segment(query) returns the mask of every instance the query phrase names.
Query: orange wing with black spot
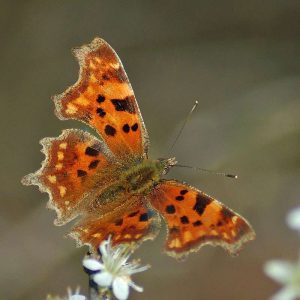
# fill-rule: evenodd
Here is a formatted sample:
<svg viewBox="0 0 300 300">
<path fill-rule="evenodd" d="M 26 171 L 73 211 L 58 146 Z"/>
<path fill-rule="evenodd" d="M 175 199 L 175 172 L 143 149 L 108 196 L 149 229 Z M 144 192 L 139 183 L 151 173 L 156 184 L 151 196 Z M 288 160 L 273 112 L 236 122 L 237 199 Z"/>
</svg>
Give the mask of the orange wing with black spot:
<svg viewBox="0 0 300 300">
<path fill-rule="evenodd" d="M 154 208 L 159 211 L 167 223 L 168 231 L 168 235 L 166 243 L 166 252 L 170 255 L 178 258 L 186 256 L 191 251 L 196 251 L 202 246 L 207 244 L 223 246 L 231 255 L 238 253 L 243 244 L 248 241 L 254 239 L 255 234 L 248 222 L 240 216 L 213 198 L 194 188 L 186 184 L 171 180 L 173 181 L 162 181 L 150 195 L 150 201 Z"/>
<path fill-rule="evenodd" d="M 24 177 L 22 183 L 26 185 L 38 185 L 41 191 L 49 193 L 50 199 L 48 203 L 49 207 L 56 210 L 57 214 L 56 225 L 62 225 L 74 218 L 83 211 L 81 206 L 84 202 L 93 192 L 96 187 L 98 191 L 105 187 L 113 170 L 111 159 L 111 154 L 104 144 L 86 132 L 79 130 L 71 129 L 69 130 L 64 130 L 58 138 L 44 138 L 41 142 L 43 147 L 42 151 L 46 156 L 41 168 L 37 171 Z M 95 173 L 102 186 L 95 187 Z"/>
<path fill-rule="evenodd" d="M 140 244 L 143 241 L 150 239 L 154 239 L 158 234 L 160 226 L 160 217 L 154 210 L 148 209 L 140 198 L 136 197 L 132 197 L 130 201 L 126 202 L 123 206 L 116 207 L 102 214 L 89 214 L 77 223 L 69 235 L 76 240 L 78 245 L 86 244 L 92 249 L 96 249 L 102 241 L 106 239 L 110 236 L 114 246 L 121 243 L 131 243 L 136 246 Z"/>
<path fill-rule="evenodd" d="M 111 150 L 118 157 L 130 156 L 140 158 L 147 155 L 148 141 L 148 136 L 131 86 L 121 62 L 114 50 L 103 40 L 99 38 L 95 38 L 90 44 L 74 49 L 74 55 L 78 59 L 80 66 L 80 74 L 77 83 L 69 88 L 63 93 L 54 97 L 56 108 L 56 114 L 61 119 L 74 119 L 79 120 L 95 128 Z"/>
</svg>

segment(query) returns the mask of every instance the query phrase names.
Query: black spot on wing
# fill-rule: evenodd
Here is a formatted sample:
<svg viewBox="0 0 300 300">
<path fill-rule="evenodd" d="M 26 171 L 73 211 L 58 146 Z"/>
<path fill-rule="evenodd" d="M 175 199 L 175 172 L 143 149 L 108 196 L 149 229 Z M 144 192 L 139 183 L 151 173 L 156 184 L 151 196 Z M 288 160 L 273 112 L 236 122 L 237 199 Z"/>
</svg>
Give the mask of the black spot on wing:
<svg viewBox="0 0 300 300">
<path fill-rule="evenodd" d="M 174 214 L 176 211 L 175 206 L 173 205 L 170 205 L 166 206 L 166 213 L 170 214 Z"/>
<path fill-rule="evenodd" d="M 106 114 L 106 112 L 101 108 L 97 108 L 96 111 L 99 116 L 103 118 Z"/>
<path fill-rule="evenodd" d="M 124 129 L 122 130 L 126 133 L 129 133 L 130 129 L 129 125 L 127 124 L 125 124 L 122 129 Z"/>
<path fill-rule="evenodd" d="M 193 226 L 198 227 L 196 226 L 201 226 L 202 224 L 203 223 L 199 220 L 198 220 L 194 222 L 193 221 Z"/>
<path fill-rule="evenodd" d="M 211 203 L 213 201 L 209 197 L 203 194 L 199 193 L 198 193 L 196 197 L 196 202 L 193 208 L 200 216 L 202 215 L 207 205 Z"/>
<path fill-rule="evenodd" d="M 187 216 L 182 216 L 180 219 L 181 223 L 184 224 L 188 224 L 189 222 L 189 220 Z"/>
<path fill-rule="evenodd" d="M 98 95 L 97 100 L 98 103 L 101 103 L 105 101 L 105 97 L 102 95 Z"/>
<path fill-rule="evenodd" d="M 125 111 L 132 114 L 135 113 L 135 108 L 133 102 L 134 101 L 133 96 L 128 96 L 130 97 L 126 97 L 123 99 L 111 99 L 111 101 L 114 106 L 116 111 Z"/>
<path fill-rule="evenodd" d="M 105 131 L 106 135 L 110 136 L 114 136 L 116 133 L 116 129 L 113 127 L 109 125 L 106 125 L 105 127 Z"/>
<path fill-rule="evenodd" d="M 144 222 L 148 221 L 148 214 L 147 213 L 143 213 L 142 215 L 141 213 L 139 220 L 140 222 Z"/>
<path fill-rule="evenodd" d="M 177 201 L 181 201 L 185 199 L 184 198 L 182 195 L 180 195 L 175 198 Z"/>
<path fill-rule="evenodd" d="M 132 131 L 137 131 L 138 127 L 138 124 L 136 123 L 132 126 L 131 127 Z"/>
<path fill-rule="evenodd" d="M 87 175 L 87 172 L 83 170 L 79 170 L 81 169 L 77 170 L 77 175 L 78 177 L 82 177 Z"/>
<path fill-rule="evenodd" d="M 94 169 L 98 166 L 99 162 L 99 160 L 94 160 L 89 164 L 88 168 L 90 169 Z"/>
<path fill-rule="evenodd" d="M 89 156 L 97 156 L 99 153 L 99 151 L 91 147 L 87 147 L 85 151 L 85 154 Z"/>
<path fill-rule="evenodd" d="M 184 194 L 188 193 L 188 190 L 184 189 L 180 191 L 181 196 L 182 195 L 186 195 Z"/>
</svg>

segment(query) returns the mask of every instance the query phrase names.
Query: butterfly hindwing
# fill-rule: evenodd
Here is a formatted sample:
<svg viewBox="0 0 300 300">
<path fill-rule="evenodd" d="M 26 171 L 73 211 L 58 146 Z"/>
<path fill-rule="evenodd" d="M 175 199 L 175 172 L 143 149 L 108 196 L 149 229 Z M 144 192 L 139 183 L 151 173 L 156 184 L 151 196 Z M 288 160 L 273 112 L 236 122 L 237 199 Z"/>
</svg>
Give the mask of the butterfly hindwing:
<svg viewBox="0 0 300 300">
<path fill-rule="evenodd" d="M 60 119 L 76 119 L 82 121 L 97 130 L 112 152 L 118 157 L 130 156 L 143 158 L 147 152 L 148 136 L 131 86 L 121 62 L 114 50 L 103 40 L 99 38 L 95 38 L 90 44 L 74 49 L 74 53 L 80 64 L 80 74 L 77 82 L 63 93 L 54 97 L 56 108 L 56 113 Z"/>
<path fill-rule="evenodd" d="M 104 144 L 86 132 L 79 130 L 71 129 L 69 130 L 64 130 L 58 138 L 44 138 L 41 142 L 43 147 L 42 151 L 46 157 L 41 168 L 36 172 L 25 176 L 22 181 L 26 185 L 38 185 L 41 191 L 48 192 L 50 196 L 48 206 L 56 210 L 57 216 L 56 225 L 62 225 L 78 215 L 81 202 L 88 197 L 93 188 L 93 178 L 96 173 L 98 178 L 103 177 L 102 183 L 104 188 L 107 175 L 107 171 L 111 166 L 111 155 Z"/>
<path fill-rule="evenodd" d="M 173 180 L 161 182 L 150 195 L 150 201 L 154 208 L 158 210 L 165 220 L 168 228 L 168 235 L 166 243 L 166 251 L 169 255 L 177 257 L 183 257 L 191 251 L 195 251 L 205 244 L 220 245 L 232 255 L 238 253 L 243 243 L 255 238 L 255 234 L 251 227 L 246 220 L 213 198 L 194 188 L 186 184 Z"/>
<path fill-rule="evenodd" d="M 69 235 L 76 240 L 79 245 L 85 244 L 89 245 L 91 249 L 96 249 L 101 242 L 110 236 L 114 246 L 121 243 L 133 243 L 136 245 L 142 241 L 155 238 L 158 232 L 160 225 L 160 219 L 158 214 L 154 211 L 146 207 L 141 199 L 133 197 L 130 201 L 123 201 L 124 205 L 118 207 L 103 214 L 90 214 L 78 222 Z"/>
</svg>

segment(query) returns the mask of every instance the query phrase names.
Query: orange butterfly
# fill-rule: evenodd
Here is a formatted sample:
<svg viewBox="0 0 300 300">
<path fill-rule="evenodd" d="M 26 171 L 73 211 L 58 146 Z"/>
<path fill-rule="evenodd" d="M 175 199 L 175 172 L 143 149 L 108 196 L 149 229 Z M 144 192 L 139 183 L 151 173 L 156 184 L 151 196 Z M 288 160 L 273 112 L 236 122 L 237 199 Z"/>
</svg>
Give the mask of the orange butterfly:
<svg viewBox="0 0 300 300">
<path fill-rule="evenodd" d="M 183 257 L 191 251 L 195 251 L 205 244 L 220 245 L 232 254 L 237 253 L 245 242 L 254 239 L 255 233 L 246 220 L 213 198 L 186 184 L 173 180 L 161 179 L 176 162 L 174 158 L 166 159 L 148 159 L 149 138 L 132 89 L 121 62 L 114 50 L 103 39 L 95 38 L 90 44 L 74 49 L 74 53 L 80 64 L 80 73 L 78 81 L 63 93 L 54 97 L 57 116 L 61 119 L 74 119 L 82 121 L 98 131 L 101 140 L 84 131 L 75 129 L 64 130 L 58 138 L 46 138 L 41 141 L 46 158 L 40 170 L 24 177 L 22 182 L 26 185 L 38 185 L 41 191 L 49 193 L 48 207 L 57 211 L 56 225 L 62 225 L 79 216 L 79 220 L 69 235 L 76 240 L 78 245 L 87 244 L 94 250 L 100 243 L 111 234 L 113 244 L 132 243 L 136 245 L 145 240 L 155 238 L 160 228 L 160 216 L 167 223 L 168 233 L 165 247 L 168 254 L 177 258 Z"/>
</svg>

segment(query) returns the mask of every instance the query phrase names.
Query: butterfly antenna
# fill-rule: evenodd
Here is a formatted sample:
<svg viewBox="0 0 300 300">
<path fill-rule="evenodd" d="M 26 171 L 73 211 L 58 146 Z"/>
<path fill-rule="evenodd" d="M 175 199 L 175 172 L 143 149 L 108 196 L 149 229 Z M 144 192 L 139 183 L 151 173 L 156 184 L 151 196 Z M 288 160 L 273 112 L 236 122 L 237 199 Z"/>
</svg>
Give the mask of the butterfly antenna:
<svg viewBox="0 0 300 300">
<path fill-rule="evenodd" d="M 238 175 L 232 174 L 221 172 L 214 171 L 202 168 L 189 166 L 187 165 L 176 164 L 176 165 L 173 166 L 176 167 L 180 167 L 192 169 L 198 171 L 204 172 L 206 173 L 210 173 L 215 175 L 219 175 L 235 179 L 239 178 L 238 177 Z"/>
<path fill-rule="evenodd" d="M 196 100 L 192 108 L 185 119 L 184 122 L 181 127 L 175 139 L 169 149 L 168 153 L 170 153 L 173 149 L 178 140 L 182 133 L 189 119 L 193 112 L 196 108 L 199 102 Z"/>
</svg>

